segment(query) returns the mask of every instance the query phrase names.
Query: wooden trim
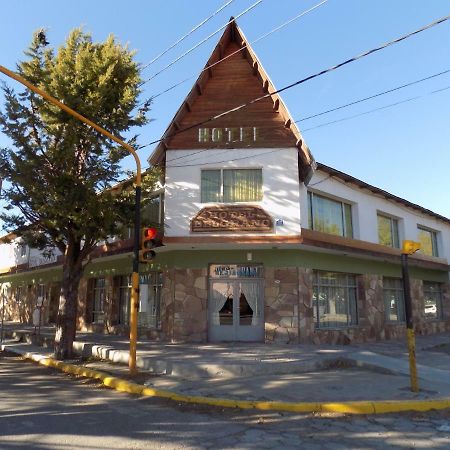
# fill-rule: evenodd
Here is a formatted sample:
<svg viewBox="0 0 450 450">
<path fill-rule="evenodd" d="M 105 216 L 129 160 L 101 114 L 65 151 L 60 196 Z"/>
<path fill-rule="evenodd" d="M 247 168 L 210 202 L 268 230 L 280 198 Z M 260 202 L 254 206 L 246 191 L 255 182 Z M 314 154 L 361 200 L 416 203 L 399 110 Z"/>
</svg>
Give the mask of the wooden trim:
<svg viewBox="0 0 450 450">
<path fill-rule="evenodd" d="M 244 235 L 240 236 L 206 236 L 172 237 L 163 237 L 163 245 L 172 244 L 217 244 L 219 243 L 238 244 L 302 244 L 302 238 L 300 235 L 286 236 L 264 235 L 260 236 L 253 236 Z"/>
<path fill-rule="evenodd" d="M 320 232 L 307 229 L 302 229 L 303 244 L 332 250 L 345 251 L 352 253 L 363 254 L 367 256 L 386 259 L 387 258 L 399 264 L 401 254 L 400 249 L 394 248 L 356 239 L 352 239 Z M 444 258 L 437 258 L 419 254 L 415 254 L 410 256 L 409 260 L 411 264 L 427 268 L 445 270 L 450 270 L 450 266 Z"/>
</svg>

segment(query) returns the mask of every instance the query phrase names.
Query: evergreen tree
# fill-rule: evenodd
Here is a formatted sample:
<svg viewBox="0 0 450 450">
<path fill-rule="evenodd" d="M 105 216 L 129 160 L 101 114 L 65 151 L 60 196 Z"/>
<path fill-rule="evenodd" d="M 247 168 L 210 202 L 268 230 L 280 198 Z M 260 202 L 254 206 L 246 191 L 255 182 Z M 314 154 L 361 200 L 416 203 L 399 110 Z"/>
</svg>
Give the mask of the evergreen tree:
<svg viewBox="0 0 450 450">
<path fill-rule="evenodd" d="M 9 206 L 0 215 L 6 230 L 13 231 L 30 246 L 49 251 L 56 247 L 63 253 L 63 274 L 55 340 L 55 356 L 61 359 L 71 357 L 76 328 L 78 286 L 88 257 L 100 241 L 118 234 L 129 218 L 133 219 L 133 196 L 126 190 L 110 189 L 123 175 L 119 161 L 128 153 L 116 144 L 29 90 L 17 93 L 5 84 L 2 89 L 5 97 L 4 111 L 0 112 L 0 127 L 13 143 L 12 148 L 0 149 L 0 177 L 7 181 L 2 196 Z M 33 84 L 120 138 L 124 132 L 147 123 L 148 101 L 135 115 L 141 83 L 139 65 L 133 60 L 134 53 L 116 42 L 112 35 L 105 42 L 94 43 L 90 35 L 76 28 L 70 34 L 66 42 L 56 51 L 50 48 L 43 29 L 36 33 L 23 61 L 17 65 L 18 73 Z M 156 177 L 150 174 L 146 179 L 150 188 Z"/>
</svg>

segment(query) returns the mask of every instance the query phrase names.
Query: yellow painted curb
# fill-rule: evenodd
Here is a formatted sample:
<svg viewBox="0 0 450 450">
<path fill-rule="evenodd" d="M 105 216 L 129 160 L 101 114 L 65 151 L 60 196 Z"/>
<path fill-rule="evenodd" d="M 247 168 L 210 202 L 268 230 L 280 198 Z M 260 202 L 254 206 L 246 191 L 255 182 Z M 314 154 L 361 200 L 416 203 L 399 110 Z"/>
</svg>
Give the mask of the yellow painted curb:
<svg viewBox="0 0 450 450">
<path fill-rule="evenodd" d="M 25 352 L 22 356 L 47 367 L 52 367 L 71 374 L 99 380 L 106 386 L 122 392 L 144 396 L 164 398 L 179 402 L 208 405 L 217 407 L 264 410 L 272 410 L 301 413 L 316 412 L 328 412 L 350 414 L 379 414 L 410 411 L 424 411 L 438 410 L 450 408 L 450 398 L 446 398 L 430 400 L 355 401 L 343 402 L 291 402 L 234 400 L 227 399 L 185 395 L 170 391 L 151 388 L 116 377 L 114 377 L 107 373 L 70 364 L 37 354 Z"/>
</svg>

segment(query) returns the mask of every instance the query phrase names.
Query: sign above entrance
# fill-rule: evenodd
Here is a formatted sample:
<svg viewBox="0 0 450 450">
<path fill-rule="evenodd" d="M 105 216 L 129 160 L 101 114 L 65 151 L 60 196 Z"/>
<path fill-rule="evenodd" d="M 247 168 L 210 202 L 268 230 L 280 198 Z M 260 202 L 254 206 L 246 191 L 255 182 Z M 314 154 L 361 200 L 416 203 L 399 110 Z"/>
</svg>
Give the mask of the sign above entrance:
<svg viewBox="0 0 450 450">
<path fill-rule="evenodd" d="M 234 205 L 232 206 L 216 206 L 206 207 L 200 210 L 198 214 L 191 220 L 191 232 L 215 232 L 219 231 L 230 232 L 234 231 L 247 232 L 273 232 L 273 220 L 263 209 L 255 206 L 244 206 Z"/>
<path fill-rule="evenodd" d="M 214 264 L 210 266 L 210 277 L 213 278 L 261 278 L 263 266 L 251 265 L 229 264 Z"/>
</svg>

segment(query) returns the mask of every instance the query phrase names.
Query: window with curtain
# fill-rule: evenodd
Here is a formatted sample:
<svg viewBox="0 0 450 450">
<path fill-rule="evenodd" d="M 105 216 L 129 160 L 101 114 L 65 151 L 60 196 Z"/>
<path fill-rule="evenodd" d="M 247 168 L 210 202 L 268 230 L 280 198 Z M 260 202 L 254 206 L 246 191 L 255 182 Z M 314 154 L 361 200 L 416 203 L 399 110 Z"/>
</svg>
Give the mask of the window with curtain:
<svg viewBox="0 0 450 450">
<path fill-rule="evenodd" d="M 330 272 L 314 271 L 313 278 L 313 315 L 316 328 L 337 328 L 357 325 L 358 321 L 357 310 L 356 276 L 350 274 Z"/>
<path fill-rule="evenodd" d="M 396 248 L 399 248 L 399 241 L 398 220 L 394 218 L 381 214 L 377 214 L 378 234 L 378 240 L 380 244 Z"/>
<path fill-rule="evenodd" d="M 394 322 L 405 322 L 405 312 L 404 299 L 403 284 L 401 279 L 393 278 L 389 278 L 385 277 L 383 280 L 383 291 L 385 307 L 385 316 L 387 321 Z"/>
<path fill-rule="evenodd" d="M 426 319 L 436 320 L 443 318 L 442 303 L 442 298 L 441 285 L 438 283 L 423 281 L 424 307 L 424 311 Z"/>
<path fill-rule="evenodd" d="M 220 169 L 216 170 L 202 170 L 201 175 L 201 203 L 213 202 L 220 203 L 245 202 L 261 201 L 263 197 L 262 190 L 262 169 Z"/>
<path fill-rule="evenodd" d="M 426 255 L 431 256 L 439 256 L 437 241 L 437 234 L 435 231 L 431 230 L 418 226 L 418 240 L 421 245 L 420 252 Z"/>
<path fill-rule="evenodd" d="M 340 236 L 352 238 L 353 236 L 351 205 L 349 204 L 332 199 L 308 191 L 308 193 L 309 228 L 313 230 Z"/>
</svg>

